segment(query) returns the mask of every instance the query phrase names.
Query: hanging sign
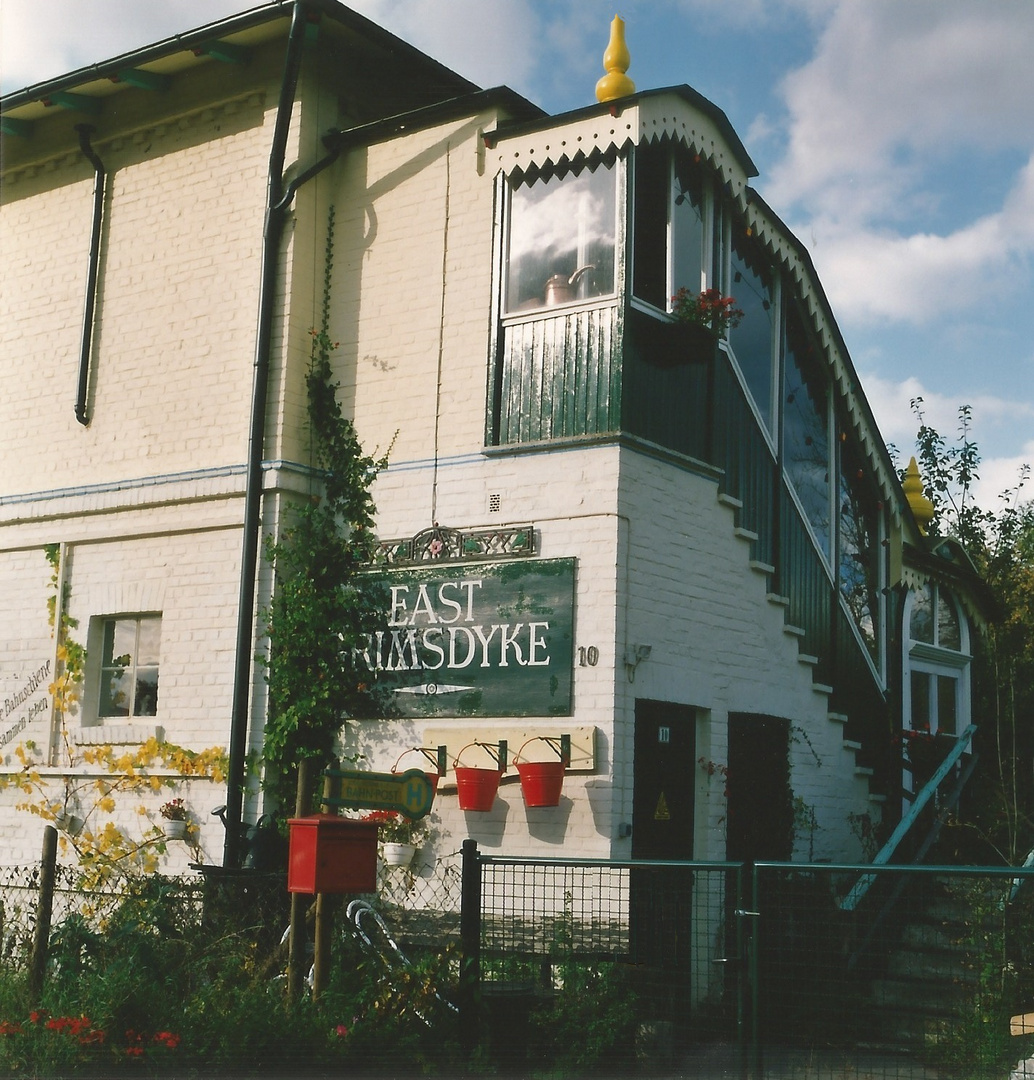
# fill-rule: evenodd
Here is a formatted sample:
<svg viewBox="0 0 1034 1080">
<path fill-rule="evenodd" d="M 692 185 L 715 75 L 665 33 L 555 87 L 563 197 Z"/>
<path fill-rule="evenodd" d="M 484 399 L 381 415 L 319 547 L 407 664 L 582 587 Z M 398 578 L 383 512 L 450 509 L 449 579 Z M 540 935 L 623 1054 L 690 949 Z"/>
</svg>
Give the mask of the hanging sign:
<svg viewBox="0 0 1034 1080">
<path fill-rule="evenodd" d="M 341 806 L 357 809 L 394 810 L 414 820 L 424 817 L 431 808 L 434 796 L 433 785 L 426 773 L 416 768 L 399 774 L 338 770 L 328 770 L 325 774 L 335 782 L 338 794 L 323 797 L 322 802 L 332 806 Z"/>
<path fill-rule="evenodd" d="M 373 572 L 370 577 L 383 588 L 385 606 L 383 623 L 355 653 L 360 670 L 367 669 L 387 715 L 423 717 L 570 715 L 572 710 L 574 559 L 558 559 L 409 567 Z"/>
</svg>

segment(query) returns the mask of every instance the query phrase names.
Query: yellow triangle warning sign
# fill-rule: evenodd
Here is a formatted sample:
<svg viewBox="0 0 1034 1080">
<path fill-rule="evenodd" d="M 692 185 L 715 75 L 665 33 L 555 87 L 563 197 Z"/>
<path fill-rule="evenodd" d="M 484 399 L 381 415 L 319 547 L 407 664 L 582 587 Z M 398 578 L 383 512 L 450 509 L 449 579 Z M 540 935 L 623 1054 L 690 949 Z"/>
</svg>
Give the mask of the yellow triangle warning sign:
<svg viewBox="0 0 1034 1080">
<path fill-rule="evenodd" d="M 669 821 L 671 816 L 668 807 L 665 795 L 662 791 L 658 800 L 654 816 L 654 821 Z"/>
</svg>

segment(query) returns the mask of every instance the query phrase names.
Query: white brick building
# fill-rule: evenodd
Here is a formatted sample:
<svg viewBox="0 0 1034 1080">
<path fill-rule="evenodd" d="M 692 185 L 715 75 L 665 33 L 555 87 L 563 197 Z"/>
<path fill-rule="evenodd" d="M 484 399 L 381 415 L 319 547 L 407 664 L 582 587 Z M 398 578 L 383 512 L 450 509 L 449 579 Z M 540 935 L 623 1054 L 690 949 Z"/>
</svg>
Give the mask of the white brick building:
<svg viewBox="0 0 1034 1080">
<path fill-rule="evenodd" d="M 420 636 L 396 690 L 400 715 L 349 725 L 345 738 L 373 771 L 388 771 L 408 748 L 447 746 L 449 764 L 469 744 L 571 735 L 574 753 L 559 807 L 526 808 L 511 767 L 490 812 L 460 810 L 451 767 L 434 804 L 443 851 L 469 835 L 502 852 L 605 856 L 859 859 L 858 821 L 899 814 L 900 728 L 961 735 L 969 718 L 968 639 L 980 592 L 959 550 L 924 538 L 900 486 L 806 252 L 748 185 L 755 169 L 723 113 L 688 87 L 650 91 L 553 118 L 506 90 L 482 91 L 331 0 L 266 7 L 8 96 L 2 103 L 0 394 L 0 694 L 6 771 L 19 769 L 12 748 L 31 739 L 56 786 L 69 769 L 48 687 L 59 664 L 48 616 L 47 544 L 60 545 L 62 580 L 88 656 L 81 708 L 65 725 L 70 746 L 135 745 L 152 734 L 192 749 L 237 743 L 238 755 L 261 748 L 265 706 L 262 625 L 271 579 L 258 542 L 281 527 L 286 507 L 320 486 L 309 465 L 303 379 L 319 308 L 329 208 L 336 212 L 331 322 L 341 397 L 367 451 L 392 449 L 374 490 L 384 551 L 437 526 L 426 558 L 396 559 L 388 574 L 404 607 L 385 614 L 385 634 L 405 619 Z M 720 344 L 694 345 L 669 311 L 679 287 L 733 294 L 745 317 Z M 514 595 L 546 564 L 570 567 L 574 588 L 537 621 L 474 607 L 493 581 Z M 208 811 L 235 796 L 207 779 L 186 785 L 207 862 L 221 861 L 223 837 Z M 0 795 L 0 830 L 9 861 L 35 859 L 41 824 Z M 113 635 L 132 634 L 130 699 L 112 701 Z M 418 582 L 436 582 L 456 608 L 419 607 Z M 546 670 L 557 706 L 543 709 L 531 683 Z M 264 244 L 267 190 L 275 190 L 274 240 Z M 251 784 L 242 811 L 252 821 L 263 808 Z"/>
</svg>

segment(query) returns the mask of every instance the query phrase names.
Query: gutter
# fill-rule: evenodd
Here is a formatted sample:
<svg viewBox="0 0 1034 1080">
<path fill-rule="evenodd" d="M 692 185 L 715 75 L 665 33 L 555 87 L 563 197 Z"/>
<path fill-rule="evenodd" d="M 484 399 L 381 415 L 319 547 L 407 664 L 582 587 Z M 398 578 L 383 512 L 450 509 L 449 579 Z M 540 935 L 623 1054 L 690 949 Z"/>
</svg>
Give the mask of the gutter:
<svg viewBox="0 0 1034 1080">
<path fill-rule="evenodd" d="M 104 166 L 90 144 L 90 136 L 94 128 L 87 124 L 79 124 L 74 127 L 79 135 L 80 150 L 94 167 L 95 175 L 93 202 L 93 215 L 86 290 L 82 323 L 80 353 L 75 413 L 77 421 L 84 426 L 88 425 L 87 405 L 97 287 L 98 269 L 106 176 Z"/>
</svg>

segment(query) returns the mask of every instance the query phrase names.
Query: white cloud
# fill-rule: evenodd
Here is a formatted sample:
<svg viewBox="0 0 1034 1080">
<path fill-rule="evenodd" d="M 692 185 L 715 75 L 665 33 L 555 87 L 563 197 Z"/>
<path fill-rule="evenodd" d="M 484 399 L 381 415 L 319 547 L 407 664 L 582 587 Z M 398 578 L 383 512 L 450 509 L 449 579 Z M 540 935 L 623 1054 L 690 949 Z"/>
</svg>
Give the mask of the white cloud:
<svg viewBox="0 0 1034 1080">
<path fill-rule="evenodd" d="M 786 153 L 763 183 L 766 198 L 775 206 L 796 208 L 792 228 L 807 242 L 838 317 L 845 323 L 905 322 L 916 325 L 973 311 L 993 297 L 1028 289 L 1034 246 L 1034 70 L 1026 45 L 1034 36 L 1034 3 L 1006 0 L 990 5 L 974 0 L 841 0 L 819 35 L 813 59 L 786 77 L 782 86 L 788 111 Z M 927 225 L 931 211 L 950 198 L 966 207 L 966 155 L 1018 150 L 1028 156 L 1003 202 L 939 233 Z"/>
<path fill-rule="evenodd" d="M 929 390 L 915 377 L 895 381 L 864 372 L 860 377 L 867 397 L 884 439 L 896 446 L 899 464 L 905 464 L 915 451 L 915 439 L 920 422 L 909 404 L 921 396 L 923 421 L 941 434 L 950 446 L 959 436 L 959 402 L 944 394 Z M 1016 427 L 1034 430 L 1034 406 L 1027 402 L 982 393 L 966 403 L 972 408 L 969 436 L 981 449 L 1003 427 Z M 1022 464 L 1034 464 L 1034 437 L 1021 442 L 1018 453 L 986 456 L 978 468 L 979 478 L 974 491 L 978 505 L 988 509 L 998 509 L 1000 494 L 1015 487 Z"/>
<path fill-rule="evenodd" d="M 933 154 L 1021 145 L 1029 147 L 1034 121 L 1034 67 L 1029 60 L 1029 42 L 1034 34 L 1034 5 L 1018 0 L 999 0 L 994 5 L 972 0 L 843 0 L 819 38 L 814 59 L 786 77 L 783 88 L 791 123 L 788 154 L 772 176 L 775 200 L 785 204 L 803 198 L 829 203 L 845 185 L 887 197 L 909 181 L 915 153 Z"/>
</svg>

